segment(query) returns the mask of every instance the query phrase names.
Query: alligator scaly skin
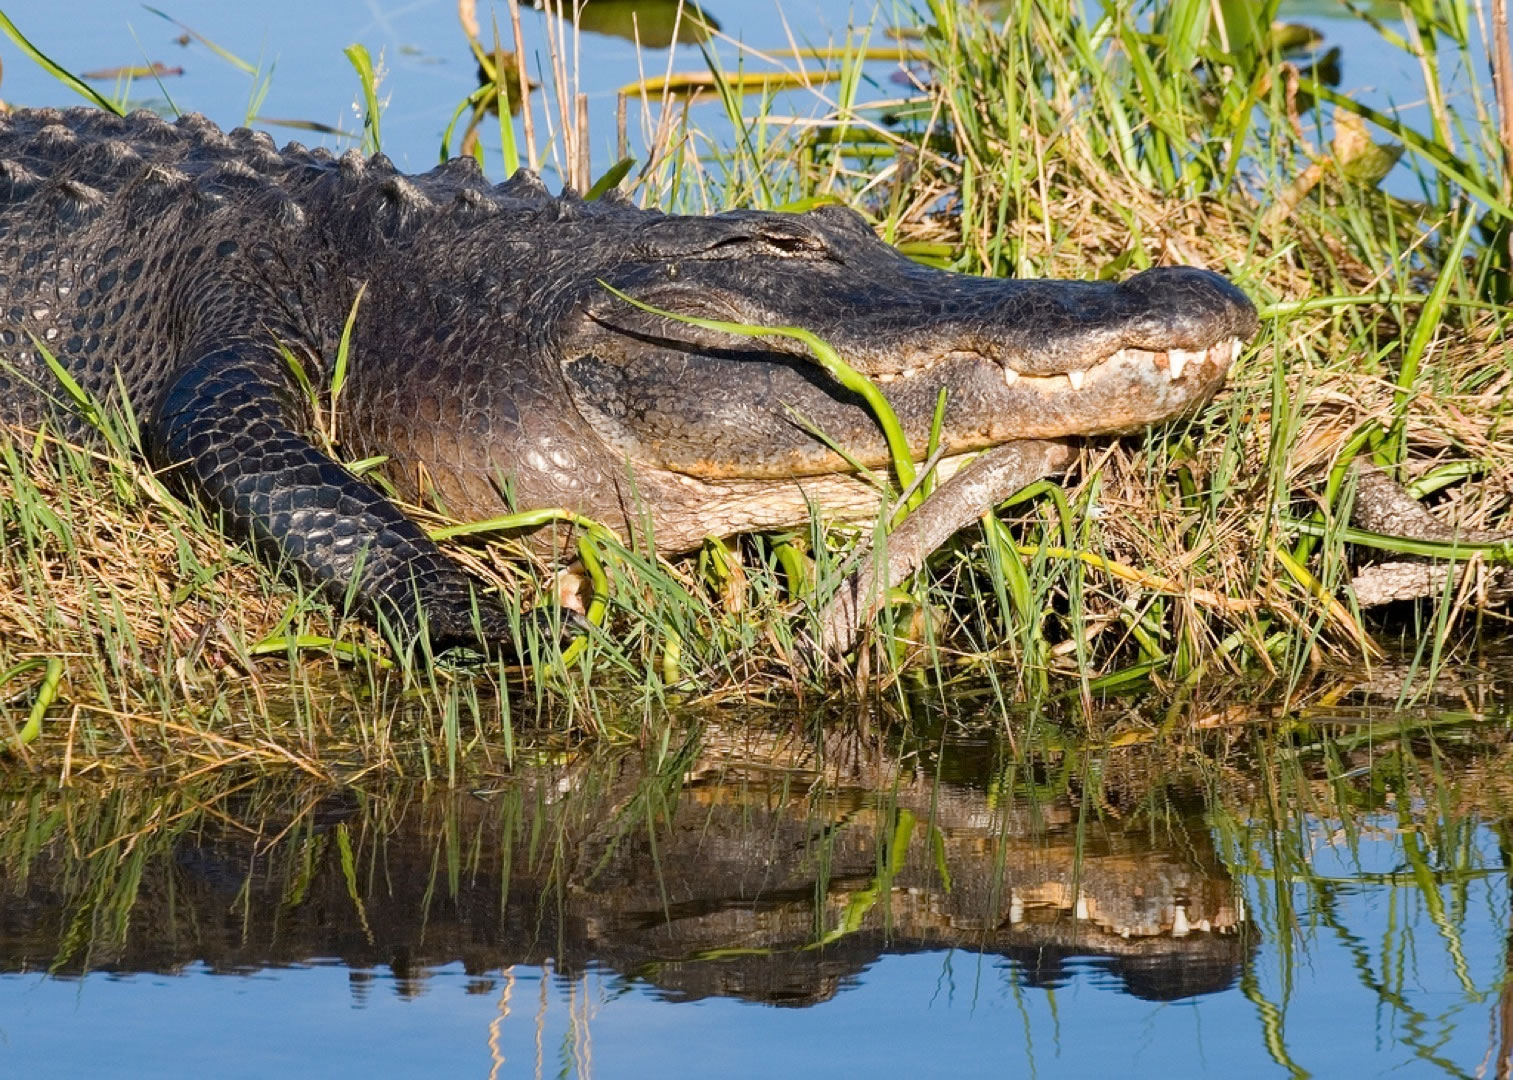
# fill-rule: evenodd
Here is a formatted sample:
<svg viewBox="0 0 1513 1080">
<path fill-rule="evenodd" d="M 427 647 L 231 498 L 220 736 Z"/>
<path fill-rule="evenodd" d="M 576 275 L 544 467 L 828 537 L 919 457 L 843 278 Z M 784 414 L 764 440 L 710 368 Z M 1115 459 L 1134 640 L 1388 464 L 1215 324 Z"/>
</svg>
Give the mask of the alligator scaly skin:
<svg viewBox="0 0 1513 1080">
<path fill-rule="evenodd" d="M 392 238 L 440 201 L 444 211 L 465 218 L 492 196 L 477 167 L 465 158 L 425 178 L 426 196 L 382 157 L 334 156 L 292 144 L 280 152 L 266 135 L 245 130 L 224 133 L 199 115 L 171 123 L 144 111 L 122 119 L 93 109 L 19 111 L 0 119 L 0 421 L 33 427 L 46 420 L 69 438 L 88 438 L 89 430 L 73 409 L 58 406 L 62 393 L 32 341 L 46 345 L 90 395 L 109 408 L 121 408 L 123 387 L 154 466 L 172 468 L 220 516 L 227 531 L 251 540 L 269 561 L 323 587 L 339 602 L 347 593 L 407 639 L 424 625 L 435 646 L 510 638 L 506 613 L 385 497 L 313 445 L 311 407 L 278 346 L 290 348 L 321 387 L 358 285 L 385 267 Z"/>
</svg>

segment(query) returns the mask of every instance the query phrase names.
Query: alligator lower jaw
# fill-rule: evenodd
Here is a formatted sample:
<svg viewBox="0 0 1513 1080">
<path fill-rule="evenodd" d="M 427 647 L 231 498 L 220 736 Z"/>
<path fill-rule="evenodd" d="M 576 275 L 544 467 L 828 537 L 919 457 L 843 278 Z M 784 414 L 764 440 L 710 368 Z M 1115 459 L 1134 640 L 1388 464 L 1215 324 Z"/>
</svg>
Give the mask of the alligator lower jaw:
<svg viewBox="0 0 1513 1080">
<path fill-rule="evenodd" d="M 854 473 L 840 472 L 772 478 L 698 478 L 657 468 L 637 471 L 637 487 L 645 501 L 644 514 L 651 522 L 656 551 L 667 556 L 681 555 L 697 549 L 708 537 L 804 528 L 816 517 L 828 524 L 842 523 L 863 524 L 875 522 L 879 509 L 878 490 Z M 936 463 L 936 481 L 944 482 L 977 455 L 973 452 L 944 456 Z"/>
</svg>

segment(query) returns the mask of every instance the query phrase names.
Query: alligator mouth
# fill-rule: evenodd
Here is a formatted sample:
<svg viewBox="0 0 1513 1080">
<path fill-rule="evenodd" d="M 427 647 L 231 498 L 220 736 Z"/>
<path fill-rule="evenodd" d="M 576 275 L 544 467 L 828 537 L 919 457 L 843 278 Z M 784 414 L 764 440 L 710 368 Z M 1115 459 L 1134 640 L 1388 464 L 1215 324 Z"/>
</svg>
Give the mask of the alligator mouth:
<svg viewBox="0 0 1513 1080">
<path fill-rule="evenodd" d="M 1150 350 L 1132 347 L 1122 348 L 1088 367 L 1058 372 L 1024 373 L 1006 364 L 1001 364 L 1003 381 L 1006 386 L 1049 394 L 1082 390 L 1110 377 L 1127 379 L 1130 368 L 1146 368 L 1163 373 L 1169 382 L 1180 380 L 1189 367 L 1227 369 L 1238 356 L 1243 344 L 1239 337 L 1230 337 L 1203 349 L 1186 349 Z M 954 351 L 942 355 L 937 361 L 871 376 L 875 383 L 885 385 L 918 378 L 944 363 L 955 360 L 979 363 L 987 358 L 975 353 Z"/>
<path fill-rule="evenodd" d="M 778 479 L 848 472 L 858 463 L 874 469 L 890 459 L 875 415 L 811 363 L 778 353 L 669 348 L 661 342 L 631 363 L 606 362 L 590 351 L 568 361 L 563 368 L 581 415 L 606 443 L 639 465 L 705 479 Z M 1229 333 L 1204 349 L 1122 347 L 1088 366 L 1055 372 L 1026 373 L 976 349 L 945 349 L 891 372 L 870 371 L 912 446 L 923 447 L 935 435 L 947 455 L 977 451 L 1014 440 L 1125 433 L 1187 413 L 1216 393 L 1243 346 L 1241 337 Z M 948 409 L 938 431 L 936 418 L 942 393 Z"/>
</svg>

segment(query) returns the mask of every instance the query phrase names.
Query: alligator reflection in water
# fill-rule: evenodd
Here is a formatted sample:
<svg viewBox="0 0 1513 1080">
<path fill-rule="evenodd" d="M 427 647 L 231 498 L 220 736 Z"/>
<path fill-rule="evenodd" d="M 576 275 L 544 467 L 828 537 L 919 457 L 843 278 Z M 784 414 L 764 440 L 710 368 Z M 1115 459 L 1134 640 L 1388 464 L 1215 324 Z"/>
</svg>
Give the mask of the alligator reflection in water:
<svg viewBox="0 0 1513 1080">
<path fill-rule="evenodd" d="M 1161 1001 L 1230 987 L 1255 942 L 1243 905 L 1201 822 L 1125 828 L 1079 811 L 1069 798 L 996 804 L 982 789 L 902 776 L 892 790 L 873 772 L 848 784 L 765 765 L 687 764 L 669 780 L 645 774 L 623 759 L 541 771 L 488 796 L 380 793 L 344 803 L 297 790 L 242 792 L 207 806 L 203 794 L 64 794 L 45 808 L 35 796 L 4 807 L 9 822 L 30 821 L 28 843 L 7 851 L 0 881 L 0 970 L 167 972 L 198 963 L 226 973 L 335 957 L 353 969 L 391 968 L 403 992 L 416 992 L 428 969 L 458 962 L 470 973 L 549 963 L 563 975 L 603 967 L 652 986 L 668 1000 L 727 995 L 775 1004 L 804 1005 L 829 999 L 884 954 L 959 947 L 1008 959 L 1024 984 L 1058 986 L 1069 957 L 1106 970 L 1125 992 Z"/>
</svg>

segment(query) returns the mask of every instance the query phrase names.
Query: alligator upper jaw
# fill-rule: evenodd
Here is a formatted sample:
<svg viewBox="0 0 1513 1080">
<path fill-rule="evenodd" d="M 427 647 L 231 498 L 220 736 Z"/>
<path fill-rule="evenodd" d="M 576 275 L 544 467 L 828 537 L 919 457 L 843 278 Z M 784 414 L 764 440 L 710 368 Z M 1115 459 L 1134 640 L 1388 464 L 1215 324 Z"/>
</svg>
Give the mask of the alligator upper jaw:
<svg viewBox="0 0 1513 1080">
<path fill-rule="evenodd" d="M 1108 379 L 1128 379 L 1130 370 L 1149 369 L 1174 382 L 1181 378 L 1190 365 L 1200 369 L 1218 366 L 1227 368 L 1238 355 L 1243 343 L 1239 337 L 1230 337 L 1203 348 L 1144 349 L 1131 346 L 1123 348 L 1087 366 L 1059 371 L 1023 372 L 1010 364 L 998 364 L 1005 386 L 1014 387 L 1024 380 L 1021 389 L 1043 394 L 1081 391 L 1089 385 Z M 902 366 L 898 371 L 880 373 L 873 376 L 874 383 L 885 386 L 904 380 L 917 378 L 943 363 L 955 360 L 982 362 L 990 359 L 968 352 L 953 352 L 924 360 L 912 366 Z"/>
<path fill-rule="evenodd" d="M 906 265 L 890 252 L 875 259 L 878 265 L 827 273 L 773 267 L 768 281 L 755 267 L 738 276 L 727 268 L 692 267 L 667 280 L 625 281 L 621 290 L 654 309 L 721 322 L 760 327 L 802 327 L 820 337 L 858 371 L 875 379 L 906 378 L 958 356 L 978 357 L 1021 376 L 1075 375 L 1108 361 L 1123 349 L 1177 357 L 1178 375 L 1184 358 L 1234 339 L 1248 339 L 1257 327 L 1256 309 L 1224 276 L 1195 267 L 1157 267 L 1120 282 L 980 278 Z M 583 313 L 594 330 L 641 337 L 648 346 L 677 344 L 685 350 L 772 352 L 808 357 L 807 344 L 783 335 L 741 339 L 710 326 L 680 324 L 607 293 L 591 298 Z"/>
</svg>

